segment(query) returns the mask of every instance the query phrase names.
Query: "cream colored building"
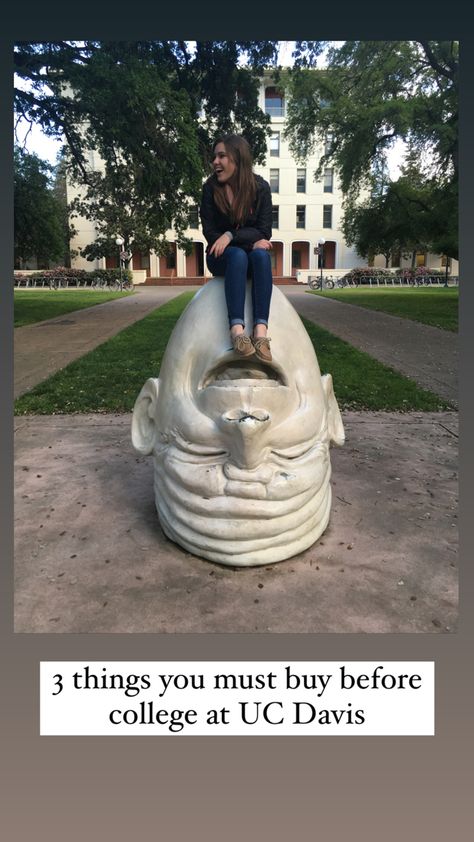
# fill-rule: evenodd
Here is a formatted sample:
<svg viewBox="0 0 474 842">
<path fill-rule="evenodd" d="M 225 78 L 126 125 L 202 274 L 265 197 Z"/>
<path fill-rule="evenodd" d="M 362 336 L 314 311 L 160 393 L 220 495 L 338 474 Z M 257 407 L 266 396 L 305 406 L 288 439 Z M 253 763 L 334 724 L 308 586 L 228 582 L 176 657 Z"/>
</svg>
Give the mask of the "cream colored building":
<svg viewBox="0 0 474 842">
<path fill-rule="evenodd" d="M 268 142 L 266 162 L 264 166 L 256 166 L 255 171 L 266 179 L 271 186 L 273 203 L 273 246 L 272 257 L 274 278 L 295 277 L 304 282 L 308 274 L 319 272 L 321 258 L 317 251 L 319 241 L 323 239 L 323 265 L 326 274 L 342 274 L 354 267 L 367 265 L 367 261 L 359 257 L 354 249 L 346 244 L 340 229 L 342 214 L 342 196 L 336 174 L 332 168 L 327 168 L 322 178 L 315 182 L 314 175 L 324 150 L 321 145 L 304 165 L 297 163 L 291 155 L 284 137 L 286 105 L 284 97 L 269 80 L 262 83 L 259 106 L 270 115 L 272 134 Z M 191 227 L 184 233 L 193 243 L 192 253 L 188 256 L 175 245 L 173 231 L 169 230 L 166 235 L 171 245 L 169 257 L 161 257 L 152 252 L 148 254 L 133 253 L 132 266 L 135 282 L 142 282 L 146 279 L 197 278 L 210 276 L 205 263 L 206 242 L 199 223 L 198 208 L 194 206 Z M 78 232 L 71 242 L 71 249 L 79 250 L 95 238 L 94 223 L 77 217 L 73 222 Z M 117 266 L 119 248 L 116 258 L 99 259 L 91 262 L 79 256 L 73 260 L 73 267 L 89 269 Z M 419 255 L 417 262 L 433 268 L 442 268 L 442 257 L 434 255 Z M 100 165 L 100 161 L 90 152 L 90 166 L 97 169 Z M 385 259 L 379 256 L 375 261 L 376 266 L 385 266 Z M 457 261 L 452 261 L 451 273 L 457 273 Z M 401 258 L 401 266 L 410 266 L 410 260 Z"/>
</svg>

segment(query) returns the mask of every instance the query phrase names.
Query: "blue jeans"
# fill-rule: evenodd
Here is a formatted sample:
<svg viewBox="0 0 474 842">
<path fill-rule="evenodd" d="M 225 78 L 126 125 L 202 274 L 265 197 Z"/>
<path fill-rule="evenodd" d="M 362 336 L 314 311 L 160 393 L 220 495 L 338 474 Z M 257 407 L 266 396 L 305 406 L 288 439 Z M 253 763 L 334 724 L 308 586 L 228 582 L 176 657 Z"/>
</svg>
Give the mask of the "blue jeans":
<svg viewBox="0 0 474 842">
<path fill-rule="evenodd" d="M 248 253 L 239 247 L 228 246 L 221 256 L 217 258 L 213 255 L 207 254 L 207 266 L 213 275 L 225 275 L 225 293 L 230 327 L 237 324 L 245 325 L 244 314 L 246 287 L 247 276 L 252 278 L 252 297 L 253 319 L 254 324 L 263 324 L 268 326 L 269 311 L 273 285 L 270 253 L 264 249 L 254 249 Z"/>
</svg>

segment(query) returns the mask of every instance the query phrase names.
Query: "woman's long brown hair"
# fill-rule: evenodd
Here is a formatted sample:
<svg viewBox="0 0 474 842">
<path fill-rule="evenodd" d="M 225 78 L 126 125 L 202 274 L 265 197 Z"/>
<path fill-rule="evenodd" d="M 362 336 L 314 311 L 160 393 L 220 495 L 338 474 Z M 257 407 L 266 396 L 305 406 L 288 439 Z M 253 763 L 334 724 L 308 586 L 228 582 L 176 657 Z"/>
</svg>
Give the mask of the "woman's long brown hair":
<svg viewBox="0 0 474 842">
<path fill-rule="evenodd" d="M 233 223 L 242 225 L 247 217 L 255 200 L 256 194 L 256 185 L 255 178 L 252 168 L 253 161 L 250 147 L 246 139 L 242 135 L 230 134 L 216 140 L 213 148 L 215 149 L 218 143 L 223 143 L 227 154 L 232 160 L 236 166 L 236 171 L 232 179 L 232 187 L 234 198 L 232 207 L 228 201 L 224 184 L 220 185 L 217 181 L 214 185 L 214 200 L 217 206 L 224 214 L 229 216 Z"/>
</svg>

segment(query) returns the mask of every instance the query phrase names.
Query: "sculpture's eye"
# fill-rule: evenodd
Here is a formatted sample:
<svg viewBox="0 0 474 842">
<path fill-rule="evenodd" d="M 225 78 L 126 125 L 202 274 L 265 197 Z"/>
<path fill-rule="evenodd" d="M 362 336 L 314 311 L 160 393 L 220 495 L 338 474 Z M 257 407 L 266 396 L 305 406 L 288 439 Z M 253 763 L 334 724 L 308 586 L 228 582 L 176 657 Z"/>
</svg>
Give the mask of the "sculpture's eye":
<svg viewBox="0 0 474 842">
<path fill-rule="evenodd" d="M 323 443 L 318 441 L 314 436 L 308 441 L 297 444 L 292 447 L 280 450 L 271 450 L 273 456 L 287 460 L 295 460 L 304 456 L 312 451 L 323 447 Z"/>
<path fill-rule="evenodd" d="M 207 446 L 203 444 L 196 444 L 184 439 L 177 433 L 174 437 L 174 443 L 179 449 L 187 454 L 203 458 L 210 458 L 226 456 L 228 455 L 228 451 L 222 448 Z"/>
</svg>

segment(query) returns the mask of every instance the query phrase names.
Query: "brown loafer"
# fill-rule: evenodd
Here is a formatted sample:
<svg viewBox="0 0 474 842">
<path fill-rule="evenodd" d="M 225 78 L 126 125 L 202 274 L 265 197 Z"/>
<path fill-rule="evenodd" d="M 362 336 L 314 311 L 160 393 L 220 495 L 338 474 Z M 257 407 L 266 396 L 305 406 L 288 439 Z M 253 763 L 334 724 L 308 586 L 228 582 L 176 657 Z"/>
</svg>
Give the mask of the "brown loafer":
<svg viewBox="0 0 474 842">
<path fill-rule="evenodd" d="M 255 351 L 257 358 L 265 362 L 272 362 L 272 355 L 270 349 L 270 341 L 271 341 L 269 337 L 261 337 L 259 338 L 253 338 L 252 341 Z"/>
<path fill-rule="evenodd" d="M 235 353 L 242 357 L 248 357 L 254 354 L 255 350 L 252 341 L 249 336 L 243 333 L 236 335 L 231 337 L 232 341 L 233 349 Z"/>
</svg>

